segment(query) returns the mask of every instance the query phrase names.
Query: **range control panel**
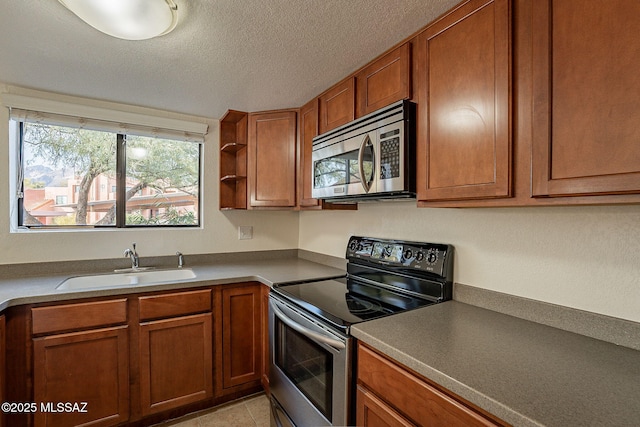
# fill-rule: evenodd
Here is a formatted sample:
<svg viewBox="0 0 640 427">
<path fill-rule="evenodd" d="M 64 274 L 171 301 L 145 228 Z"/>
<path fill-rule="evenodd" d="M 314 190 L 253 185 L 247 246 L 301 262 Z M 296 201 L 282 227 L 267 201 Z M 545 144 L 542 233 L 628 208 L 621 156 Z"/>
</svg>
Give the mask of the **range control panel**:
<svg viewBox="0 0 640 427">
<path fill-rule="evenodd" d="M 413 242 L 353 236 L 349 240 L 346 256 L 350 260 L 361 260 L 386 266 L 393 265 L 404 268 L 419 270 L 445 277 L 450 277 L 452 266 L 453 249 L 451 245 L 420 242 Z"/>
</svg>

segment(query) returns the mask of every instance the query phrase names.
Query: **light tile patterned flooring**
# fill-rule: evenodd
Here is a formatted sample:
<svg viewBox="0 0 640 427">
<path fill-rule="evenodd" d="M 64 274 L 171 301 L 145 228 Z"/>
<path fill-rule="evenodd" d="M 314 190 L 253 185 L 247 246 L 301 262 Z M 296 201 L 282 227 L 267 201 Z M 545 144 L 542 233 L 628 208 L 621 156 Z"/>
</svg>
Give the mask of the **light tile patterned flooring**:
<svg viewBox="0 0 640 427">
<path fill-rule="evenodd" d="M 270 405 L 267 396 L 263 393 L 247 397 L 210 409 L 191 414 L 156 425 L 155 427 L 269 427 L 270 421 Z"/>
</svg>

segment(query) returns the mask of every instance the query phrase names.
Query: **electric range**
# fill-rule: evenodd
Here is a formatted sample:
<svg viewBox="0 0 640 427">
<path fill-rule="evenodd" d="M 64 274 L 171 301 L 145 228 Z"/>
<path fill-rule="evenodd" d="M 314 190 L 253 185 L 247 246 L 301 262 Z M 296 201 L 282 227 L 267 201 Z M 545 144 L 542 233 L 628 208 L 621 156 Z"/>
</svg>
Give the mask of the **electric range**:
<svg viewBox="0 0 640 427">
<path fill-rule="evenodd" d="M 344 277 L 324 280 L 274 285 L 270 296 L 269 307 L 270 350 L 271 354 L 270 385 L 272 397 L 272 425 L 347 425 L 354 420 L 350 403 L 353 387 L 351 375 L 353 360 L 350 327 L 355 324 L 427 306 L 451 299 L 453 282 L 453 249 L 452 245 L 353 236 L 349 240 L 346 251 L 347 273 Z"/>
</svg>

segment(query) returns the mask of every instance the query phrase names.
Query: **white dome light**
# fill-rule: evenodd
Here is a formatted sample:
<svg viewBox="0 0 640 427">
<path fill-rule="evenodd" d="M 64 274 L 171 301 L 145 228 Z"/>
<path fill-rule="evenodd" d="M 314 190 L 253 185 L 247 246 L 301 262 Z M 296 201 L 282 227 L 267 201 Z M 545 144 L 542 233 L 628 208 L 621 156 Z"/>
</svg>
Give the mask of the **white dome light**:
<svg viewBox="0 0 640 427">
<path fill-rule="evenodd" d="M 172 0 L 57 0 L 84 21 L 96 29 L 111 36 L 128 40 L 143 40 L 166 34 L 173 30 L 177 23 L 177 7 Z"/>
</svg>

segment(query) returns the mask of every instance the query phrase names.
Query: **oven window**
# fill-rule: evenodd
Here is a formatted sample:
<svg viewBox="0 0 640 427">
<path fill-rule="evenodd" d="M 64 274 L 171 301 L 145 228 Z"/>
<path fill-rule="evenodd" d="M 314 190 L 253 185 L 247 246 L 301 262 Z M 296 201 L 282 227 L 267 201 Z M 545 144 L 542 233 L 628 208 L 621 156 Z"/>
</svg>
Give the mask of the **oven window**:
<svg viewBox="0 0 640 427">
<path fill-rule="evenodd" d="M 310 339 L 285 325 L 276 318 L 275 334 L 275 363 L 293 383 L 329 421 L 332 415 L 333 361 L 333 355 Z"/>
</svg>

